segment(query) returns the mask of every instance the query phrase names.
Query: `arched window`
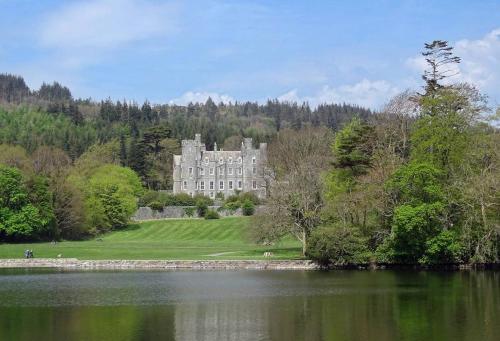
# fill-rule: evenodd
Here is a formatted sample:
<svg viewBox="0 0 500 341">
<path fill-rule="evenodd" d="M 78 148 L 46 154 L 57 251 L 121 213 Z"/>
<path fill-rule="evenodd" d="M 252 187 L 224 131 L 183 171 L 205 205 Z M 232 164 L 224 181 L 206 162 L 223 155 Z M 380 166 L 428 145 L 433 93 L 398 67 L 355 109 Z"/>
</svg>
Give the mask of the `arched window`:
<svg viewBox="0 0 500 341">
<path fill-rule="evenodd" d="M 256 159 L 254 156 L 252 159 L 252 164 L 256 164 Z"/>
<path fill-rule="evenodd" d="M 208 166 L 209 162 L 209 158 L 207 157 L 205 157 L 205 162 Z"/>
<path fill-rule="evenodd" d="M 230 157 L 228 159 L 229 164 L 232 164 L 233 163 L 233 159 L 234 158 Z"/>
<path fill-rule="evenodd" d="M 222 164 L 223 164 L 224 161 L 222 157 L 219 158 L 219 163 Z"/>
<path fill-rule="evenodd" d="M 242 162 L 242 157 L 239 157 L 238 159 L 238 163 L 241 164 Z"/>
</svg>

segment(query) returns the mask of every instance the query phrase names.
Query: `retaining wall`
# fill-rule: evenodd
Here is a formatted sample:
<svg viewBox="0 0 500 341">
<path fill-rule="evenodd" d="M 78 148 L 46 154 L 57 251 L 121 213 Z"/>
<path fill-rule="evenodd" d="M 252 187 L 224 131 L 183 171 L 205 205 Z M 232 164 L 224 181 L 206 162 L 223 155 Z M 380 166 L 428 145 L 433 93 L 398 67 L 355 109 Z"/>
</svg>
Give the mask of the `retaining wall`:
<svg viewBox="0 0 500 341">
<path fill-rule="evenodd" d="M 320 268 L 316 263 L 308 260 L 195 260 L 191 261 L 187 260 L 79 260 L 75 258 L 57 259 L 33 259 L 0 259 L 0 268 L 54 268 L 77 269 L 154 269 L 177 270 L 185 269 L 202 270 L 234 270 L 238 269 L 245 270 L 316 270 Z"/>
<path fill-rule="evenodd" d="M 185 212 L 186 208 L 188 208 L 191 206 L 165 206 L 162 211 L 158 211 L 154 210 L 149 207 L 140 207 L 131 218 L 133 221 L 150 220 L 155 220 L 171 218 L 188 218 Z M 238 210 L 232 211 L 223 210 L 218 213 L 222 216 L 242 216 L 242 212 L 241 208 L 236 209 Z M 212 210 L 217 210 L 222 206 L 209 206 L 208 208 Z M 194 213 L 193 217 L 198 218 L 196 207 L 192 207 L 194 208 Z"/>
</svg>

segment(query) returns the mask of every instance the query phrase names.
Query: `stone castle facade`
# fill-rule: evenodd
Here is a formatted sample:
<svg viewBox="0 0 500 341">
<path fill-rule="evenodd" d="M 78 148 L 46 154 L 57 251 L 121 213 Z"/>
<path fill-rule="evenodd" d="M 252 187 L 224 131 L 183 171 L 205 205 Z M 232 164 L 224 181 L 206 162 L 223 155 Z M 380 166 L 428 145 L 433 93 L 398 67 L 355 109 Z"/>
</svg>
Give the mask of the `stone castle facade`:
<svg viewBox="0 0 500 341">
<path fill-rule="evenodd" d="M 205 145 L 201 141 L 201 134 L 196 134 L 194 140 L 182 140 L 182 155 L 174 155 L 173 170 L 173 194 L 186 193 L 192 196 L 202 194 L 214 199 L 219 192 L 226 197 L 233 194 L 237 191 L 254 193 L 260 198 L 264 198 L 266 194 L 266 184 L 264 176 L 264 169 L 267 157 L 267 144 L 261 143 L 258 149 L 253 148 L 252 138 L 245 138 L 241 145 L 241 150 L 231 151 L 218 150 L 216 143 L 213 151 L 207 151 Z"/>
</svg>

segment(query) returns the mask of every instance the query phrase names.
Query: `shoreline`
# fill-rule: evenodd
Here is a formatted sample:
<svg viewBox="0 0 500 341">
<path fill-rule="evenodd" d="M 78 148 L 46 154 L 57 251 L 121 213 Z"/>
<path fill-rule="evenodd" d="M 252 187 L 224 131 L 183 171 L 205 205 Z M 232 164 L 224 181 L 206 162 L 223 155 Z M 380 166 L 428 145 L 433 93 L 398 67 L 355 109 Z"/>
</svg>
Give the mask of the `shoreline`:
<svg viewBox="0 0 500 341">
<path fill-rule="evenodd" d="M 51 268 L 74 269 L 101 269 L 106 270 L 135 269 L 174 270 L 276 270 L 320 270 L 322 267 L 310 260 L 80 260 L 75 258 L 57 259 L 35 259 L 0 259 L 0 268 Z"/>
<path fill-rule="evenodd" d="M 191 260 L 82 260 L 75 258 L 40 258 L 28 259 L 21 258 L 17 259 L 0 259 L 0 269 L 19 268 L 47 268 L 81 270 L 192 270 L 360 270 L 364 271 L 377 270 L 435 271 L 459 271 L 482 270 L 500 270 L 500 264 L 447 264 L 430 266 L 403 264 L 364 264 L 337 266 L 333 265 L 325 266 L 310 260 Z"/>
</svg>

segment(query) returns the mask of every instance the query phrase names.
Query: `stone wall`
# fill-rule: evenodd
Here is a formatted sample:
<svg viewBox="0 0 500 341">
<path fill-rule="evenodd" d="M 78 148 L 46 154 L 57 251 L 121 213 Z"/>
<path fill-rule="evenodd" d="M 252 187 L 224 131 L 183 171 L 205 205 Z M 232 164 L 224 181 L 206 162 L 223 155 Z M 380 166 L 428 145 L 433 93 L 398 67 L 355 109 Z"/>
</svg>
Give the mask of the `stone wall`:
<svg viewBox="0 0 500 341">
<path fill-rule="evenodd" d="M 156 220 L 172 218 L 187 218 L 189 217 L 185 214 L 187 208 L 192 206 L 165 206 L 162 211 L 153 210 L 149 207 L 140 207 L 131 218 L 133 221 L 152 220 Z M 218 213 L 222 216 L 242 216 L 242 209 L 238 209 L 232 212 L 231 211 L 223 210 Z M 217 210 L 222 206 L 209 206 L 208 208 L 212 210 Z M 193 205 L 194 211 L 194 218 L 199 218 L 195 207 Z"/>
<path fill-rule="evenodd" d="M 76 269 L 153 269 L 176 270 L 190 269 L 195 270 L 317 270 L 321 268 L 315 263 L 309 260 L 202 260 L 194 261 L 184 260 L 79 260 L 75 258 L 59 259 L 38 259 L 0 259 L 0 268 L 53 268 Z"/>
</svg>

